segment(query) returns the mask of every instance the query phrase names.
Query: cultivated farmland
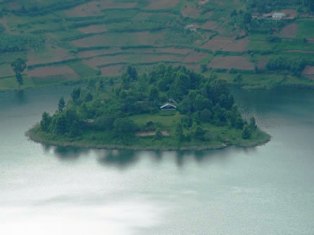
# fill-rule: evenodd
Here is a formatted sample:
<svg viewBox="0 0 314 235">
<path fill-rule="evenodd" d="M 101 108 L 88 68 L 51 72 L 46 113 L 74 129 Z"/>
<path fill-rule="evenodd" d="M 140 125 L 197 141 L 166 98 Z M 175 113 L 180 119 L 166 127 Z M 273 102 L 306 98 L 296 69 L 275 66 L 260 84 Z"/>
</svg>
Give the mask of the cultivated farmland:
<svg viewBox="0 0 314 235">
<path fill-rule="evenodd" d="M 299 11 L 294 10 L 298 7 L 290 3 L 290 1 L 269 12 L 260 12 L 243 0 L 226 1 L 184 0 L 136 0 L 132 1 L 128 0 L 56 0 L 32 0 L 22 4 L 16 0 L 0 2 L 0 31 L 2 35 L 0 42 L 0 79 L 15 79 L 9 65 L 15 59 L 19 57 L 27 59 L 26 79 L 36 80 L 36 84 L 48 84 L 65 80 L 89 79 L 101 76 L 115 76 L 125 70 L 130 64 L 141 70 L 146 70 L 156 64 L 184 65 L 207 74 L 214 72 L 221 78 L 228 77 L 230 72 L 244 73 L 243 76 L 254 77 L 256 72 L 263 72 L 265 77 L 287 71 L 267 71 L 267 64 L 270 59 L 277 56 L 296 58 L 304 58 L 307 66 L 305 71 L 297 75 L 291 74 L 298 81 L 307 82 L 309 68 L 314 65 L 314 23 L 313 14 L 299 6 Z M 286 19 L 275 21 L 264 17 L 265 13 L 269 15 L 276 11 L 285 13 Z M 7 88 L 3 82 L 0 88 L 4 89 L 14 87 L 11 83 Z"/>
</svg>

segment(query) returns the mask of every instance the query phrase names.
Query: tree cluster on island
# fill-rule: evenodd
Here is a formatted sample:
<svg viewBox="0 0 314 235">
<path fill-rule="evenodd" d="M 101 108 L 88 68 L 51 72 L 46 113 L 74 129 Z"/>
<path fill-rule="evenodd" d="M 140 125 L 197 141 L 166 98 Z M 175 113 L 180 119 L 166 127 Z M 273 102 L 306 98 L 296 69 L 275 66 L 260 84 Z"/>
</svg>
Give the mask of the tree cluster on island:
<svg viewBox="0 0 314 235">
<path fill-rule="evenodd" d="M 44 138 L 50 138 L 55 140 L 93 142 L 104 145 L 117 144 L 142 146 L 164 144 L 168 145 L 193 146 L 200 145 L 205 146 L 211 142 L 225 144 L 232 139 L 236 142 L 257 138 L 263 132 L 258 129 L 254 117 L 248 122 L 243 119 L 224 81 L 218 79 L 213 75 L 206 77 L 189 70 L 185 67 L 176 67 L 160 65 L 149 72 L 139 75 L 134 67 L 129 66 L 127 70 L 120 78 L 90 82 L 85 88 L 76 88 L 72 91 L 70 99 L 66 102 L 63 97 L 59 100 L 58 109 L 52 116 L 44 111 L 40 124 L 37 128 L 37 132 L 43 134 Z M 162 104 L 172 104 L 173 110 L 161 110 Z"/>
</svg>

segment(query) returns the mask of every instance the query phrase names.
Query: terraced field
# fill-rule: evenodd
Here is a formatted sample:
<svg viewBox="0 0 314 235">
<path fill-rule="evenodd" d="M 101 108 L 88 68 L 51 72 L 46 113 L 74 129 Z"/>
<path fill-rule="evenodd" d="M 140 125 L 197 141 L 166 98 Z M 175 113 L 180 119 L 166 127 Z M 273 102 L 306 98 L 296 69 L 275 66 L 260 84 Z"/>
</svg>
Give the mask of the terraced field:
<svg viewBox="0 0 314 235">
<path fill-rule="evenodd" d="M 1 0 L 0 5 L 1 12 L 0 23 L 0 33 L 9 36 L 18 41 L 22 36 L 25 43 L 25 48 L 18 50 L 3 50 L 0 56 L 0 88 L 5 89 L 14 87 L 10 79 L 15 79 L 9 65 L 15 58 L 20 57 L 27 59 L 28 68 L 26 85 L 32 86 L 63 81 L 93 78 L 100 76 L 115 76 L 131 64 L 140 70 L 147 70 L 152 66 L 159 63 L 178 65 L 184 65 L 194 70 L 213 71 L 230 82 L 234 81 L 232 74 L 244 72 L 252 77 L 258 67 L 259 73 L 263 72 L 269 59 L 278 55 L 308 58 L 309 62 L 308 66 L 314 66 L 313 54 L 314 50 L 314 20 L 312 15 L 299 13 L 292 9 L 282 9 L 293 18 L 289 20 L 273 35 L 282 39 L 278 41 L 271 41 L 268 34 L 262 33 L 246 33 L 236 25 L 230 16 L 234 10 L 245 10 L 245 0 L 218 1 L 196 0 L 93 0 L 35 1 L 38 9 L 23 3 L 32 1 L 11 1 Z M 303 82 L 312 82 L 311 68 L 307 67 L 303 74 Z M 264 71 L 266 77 L 272 75 Z M 292 78 L 296 81 L 301 78 Z M 255 77 L 260 80 L 260 75 Z"/>
</svg>

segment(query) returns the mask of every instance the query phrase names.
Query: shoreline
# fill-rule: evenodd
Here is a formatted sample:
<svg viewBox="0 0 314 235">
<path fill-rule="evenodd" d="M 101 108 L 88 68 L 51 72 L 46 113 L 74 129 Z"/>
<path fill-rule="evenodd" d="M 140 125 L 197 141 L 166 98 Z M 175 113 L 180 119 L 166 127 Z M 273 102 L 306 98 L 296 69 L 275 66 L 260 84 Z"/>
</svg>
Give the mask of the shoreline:
<svg viewBox="0 0 314 235">
<path fill-rule="evenodd" d="M 310 90 L 314 90 L 314 84 L 306 84 L 299 82 L 301 83 L 291 84 L 287 83 L 277 84 L 269 86 L 266 85 L 268 84 L 257 85 L 259 86 L 253 86 L 250 84 L 245 84 L 245 83 L 240 86 L 236 84 L 227 84 L 231 87 L 234 87 L 239 89 L 248 90 L 263 90 L 282 89 L 299 89 Z M 17 92 L 30 90 L 34 89 L 38 89 L 50 87 L 63 86 L 73 86 L 82 84 L 86 82 L 86 81 L 82 80 L 84 81 L 77 81 L 63 82 L 57 83 L 38 86 L 32 86 L 22 87 L 21 89 L 15 88 L 8 88 L 0 87 L 0 92 Z"/>
<path fill-rule="evenodd" d="M 28 138 L 30 140 L 36 143 L 47 145 L 55 147 L 84 148 L 93 149 L 116 150 L 121 150 L 144 151 L 200 151 L 217 150 L 221 150 L 229 147 L 248 148 L 252 148 L 256 147 L 261 146 L 267 143 L 271 140 L 271 136 L 263 131 L 265 137 L 259 141 L 252 141 L 252 143 L 243 144 L 239 144 L 223 143 L 215 145 L 184 146 L 169 146 L 165 147 L 157 146 L 159 147 L 149 146 L 130 145 L 110 144 L 85 143 L 78 141 L 66 141 L 66 142 L 54 140 L 45 139 L 39 136 L 34 133 L 36 126 L 26 132 L 25 134 Z"/>
</svg>

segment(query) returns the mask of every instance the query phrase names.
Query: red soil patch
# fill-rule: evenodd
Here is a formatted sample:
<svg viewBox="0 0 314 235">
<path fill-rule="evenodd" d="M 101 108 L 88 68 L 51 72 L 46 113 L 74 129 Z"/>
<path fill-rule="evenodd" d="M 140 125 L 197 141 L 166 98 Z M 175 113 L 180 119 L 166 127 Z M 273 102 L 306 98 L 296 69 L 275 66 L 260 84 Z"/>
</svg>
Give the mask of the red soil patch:
<svg viewBox="0 0 314 235">
<path fill-rule="evenodd" d="M 306 66 L 306 67 L 303 72 L 303 76 L 304 75 L 309 78 L 309 79 L 314 80 L 314 66 Z"/>
<path fill-rule="evenodd" d="M 199 5 L 204 5 L 210 0 L 199 0 Z"/>
<path fill-rule="evenodd" d="M 102 67 L 101 70 L 102 75 L 109 76 L 117 76 L 121 74 L 121 72 L 125 70 L 125 66 L 121 65 L 114 65 L 112 66 Z"/>
<path fill-rule="evenodd" d="M 306 75 L 314 75 L 314 66 L 306 66 L 306 67 L 303 73 Z"/>
<path fill-rule="evenodd" d="M 154 48 L 140 49 L 133 49 L 123 50 L 119 48 L 114 48 L 112 49 L 104 49 L 94 50 L 82 51 L 78 53 L 79 58 L 88 59 L 93 59 L 97 60 L 97 58 L 93 58 L 93 57 L 112 56 L 118 56 L 118 54 L 132 55 L 138 54 L 143 55 L 147 54 L 156 55 L 161 54 L 177 56 L 182 56 L 182 57 L 187 55 L 193 51 L 189 49 L 179 48 L 158 48 L 152 49 Z"/>
<path fill-rule="evenodd" d="M 50 48 L 52 49 L 47 49 L 47 51 L 40 53 L 32 51 L 29 52 L 27 57 L 28 65 L 40 64 L 51 63 L 66 60 L 73 58 L 73 56 L 66 50 L 62 48 Z"/>
<path fill-rule="evenodd" d="M 103 46 L 105 43 L 105 39 L 103 35 L 96 35 L 92 36 L 76 40 L 72 41 L 71 43 L 77 47 L 84 47 L 99 46 Z"/>
<path fill-rule="evenodd" d="M 135 54 L 127 54 L 108 56 L 95 57 L 93 58 L 84 60 L 84 63 L 91 67 L 95 68 L 98 67 L 105 67 L 111 65 L 118 64 L 122 63 L 122 64 L 126 63 L 126 64 L 130 63 L 143 64 L 149 63 L 170 62 L 181 62 L 182 60 L 182 56 L 172 55 L 168 55 L 148 54 L 150 53 L 144 54 L 137 54 L 133 53 Z"/>
<path fill-rule="evenodd" d="M 11 1 L 11 2 L 7 4 L 7 8 L 11 11 L 20 10 L 21 9 L 21 5 L 17 2 Z"/>
<path fill-rule="evenodd" d="M 83 27 L 78 29 L 79 31 L 86 34 L 95 33 L 102 33 L 107 31 L 106 27 L 103 25 L 89 25 L 91 26 Z"/>
<path fill-rule="evenodd" d="M 262 58 L 256 62 L 258 63 L 256 64 L 258 69 L 263 70 L 266 68 L 268 61 L 268 59 L 266 58 Z"/>
<path fill-rule="evenodd" d="M 314 43 L 314 38 L 309 38 L 306 40 L 310 43 Z"/>
<path fill-rule="evenodd" d="M 285 9 L 281 11 L 281 12 L 285 13 L 288 19 L 295 19 L 297 16 L 297 11 L 294 9 Z"/>
<path fill-rule="evenodd" d="M 298 25 L 295 23 L 291 24 L 290 24 L 286 26 L 281 30 L 280 35 L 281 37 L 288 38 L 292 38 L 296 37 L 298 28 Z"/>
<path fill-rule="evenodd" d="M 67 66 L 63 65 L 58 65 L 60 66 L 53 66 L 41 67 L 33 69 L 28 71 L 28 76 L 33 77 L 43 78 L 47 77 L 60 76 L 70 78 L 68 79 L 78 78 L 78 76 L 75 72 L 74 70 Z"/>
<path fill-rule="evenodd" d="M 190 6 L 186 6 L 181 12 L 182 16 L 187 17 L 195 18 L 199 16 L 200 14 L 200 10 L 197 8 Z"/>
<path fill-rule="evenodd" d="M 200 72 L 200 68 L 199 64 L 194 64 L 196 63 L 188 64 L 189 63 L 183 65 L 187 67 L 187 68 L 196 72 Z M 179 64 L 177 65 L 181 65 L 183 64 Z"/>
<path fill-rule="evenodd" d="M 175 55 L 156 55 L 152 54 L 152 55 L 139 56 L 135 56 L 134 61 L 138 62 L 139 63 L 159 63 L 164 61 L 167 62 L 180 62 L 182 61 L 182 57 L 179 57 Z"/>
<path fill-rule="evenodd" d="M 13 73 L 11 66 L 8 64 L 4 64 L 0 65 L 0 77 L 14 76 L 12 75 L 14 75 L 14 71 Z"/>
<path fill-rule="evenodd" d="M 214 30 L 218 28 L 218 26 L 216 22 L 211 21 L 207 21 L 207 22 L 203 24 L 200 26 L 202 29 L 209 30 Z"/>
<path fill-rule="evenodd" d="M 230 38 L 220 37 L 215 37 L 215 38 L 209 41 L 202 46 L 204 48 L 209 49 L 215 51 L 224 51 L 237 52 L 241 52 L 246 51 L 249 40 L 247 38 L 239 40 L 234 40 Z"/>
<path fill-rule="evenodd" d="M 99 0 L 98 1 L 102 9 L 127 9 L 134 8 L 138 5 L 137 4 L 136 2 L 118 2 L 114 0 L 112 1 L 105 0 L 107 1 Z"/>
<path fill-rule="evenodd" d="M 113 48 L 115 49 L 104 49 L 92 50 L 82 51 L 78 53 L 79 58 L 87 58 L 96 57 L 104 55 L 109 55 L 121 52 L 121 51 L 123 51 L 118 48 Z"/>
<path fill-rule="evenodd" d="M 9 32 L 10 31 L 10 27 L 9 27 L 7 18 L 4 18 L 0 20 L 0 26 L 4 27 L 5 31 Z"/>
<path fill-rule="evenodd" d="M 209 65 L 209 67 L 213 68 L 222 69 L 233 69 L 231 68 L 242 70 L 252 70 L 254 69 L 254 65 L 245 57 L 239 56 L 226 56 L 224 57 L 215 57 L 211 62 Z"/>
<path fill-rule="evenodd" d="M 153 10 L 162 9 L 172 8 L 174 7 L 181 1 L 179 0 L 150 0 L 150 2 L 148 6 L 147 5 L 147 9 L 155 9 Z"/>
<path fill-rule="evenodd" d="M 159 49 L 155 49 L 154 52 L 163 53 L 171 53 L 179 55 L 186 55 L 190 53 L 191 51 L 191 49 L 179 48 L 157 48 Z"/>
<path fill-rule="evenodd" d="M 287 52 L 297 53 L 310 54 L 314 54 L 314 52 L 312 49 L 311 51 L 307 50 L 308 51 L 302 50 L 287 50 Z"/>
<path fill-rule="evenodd" d="M 158 33 L 142 32 L 138 32 L 133 34 L 135 42 L 138 45 L 144 45 L 142 44 L 148 45 L 152 45 L 159 44 L 159 41 L 163 39 L 164 38 L 164 34 L 162 33 Z"/>
<path fill-rule="evenodd" d="M 113 59 L 113 57 L 103 56 L 105 57 L 95 57 L 90 59 L 84 60 L 84 63 L 91 67 L 95 68 L 99 66 L 109 64 L 121 62 L 121 63 L 125 62 L 121 60 L 119 62 L 117 59 Z M 124 59 L 120 57 L 119 59 Z"/>
<path fill-rule="evenodd" d="M 72 41 L 73 45 L 77 47 L 81 47 L 102 46 L 116 46 L 139 45 L 156 45 L 160 44 L 160 42 L 164 37 L 164 33 L 159 33 L 141 32 L 137 32 L 135 33 L 127 33 L 111 34 L 95 35 L 87 37 Z"/>
<path fill-rule="evenodd" d="M 189 54 L 184 58 L 183 62 L 186 63 L 195 63 L 200 62 L 200 61 L 208 56 L 209 55 L 205 53 L 193 52 Z"/>
<path fill-rule="evenodd" d="M 100 11 L 102 10 L 99 2 L 95 1 L 93 1 L 75 7 L 69 10 L 65 11 L 65 13 L 67 16 L 74 17 L 85 17 L 90 16 L 101 15 L 102 12 Z"/>
<path fill-rule="evenodd" d="M 133 8 L 138 4 L 136 3 L 124 3 L 120 2 L 108 1 L 95 0 L 84 4 L 82 4 L 71 9 L 66 11 L 65 12 L 66 15 L 72 17 L 84 17 L 91 16 L 100 15 L 102 14 L 102 10 L 107 9 L 124 9 Z"/>
</svg>

